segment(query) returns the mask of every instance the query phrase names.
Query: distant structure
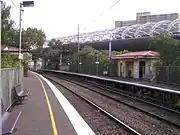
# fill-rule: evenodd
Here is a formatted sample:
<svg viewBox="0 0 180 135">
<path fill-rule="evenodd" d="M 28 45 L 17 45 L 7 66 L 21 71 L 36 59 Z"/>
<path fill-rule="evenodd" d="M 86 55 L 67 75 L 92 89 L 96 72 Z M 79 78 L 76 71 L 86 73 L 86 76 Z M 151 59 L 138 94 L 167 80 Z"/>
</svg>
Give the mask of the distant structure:
<svg viewBox="0 0 180 135">
<path fill-rule="evenodd" d="M 157 22 L 166 20 L 170 20 L 171 21 L 179 18 L 179 14 L 177 13 L 163 14 L 153 15 L 152 16 L 150 12 L 139 12 L 141 13 L 136 13 L 136 20 L 119 21 L 115 21 L 115 28 L 121 27 L 134 25 L 137 24 L 144 24 L 148 22 Z"/>
<path fill-rule="evenodd" d="M 155 66 L 159 60 L 159 53 L 157 52 L 152 51 L 148 50 L 149 51 L 134 52 L 130 52 L 118 55 L 114 55 L 113 54 L 112 59 L 117 61 L 117 75 L 121 77 L 130 78 L 142 78 L 150 80 L 148 79 L 153 79 L 153 78 L 156 74 L 156 68 Z"/>
<path fill-rule="evenodd" d="M 43 48 L 48 48 L 49 46 L 49 40 L 46 40 L 43 45 Z"/>
</svg>

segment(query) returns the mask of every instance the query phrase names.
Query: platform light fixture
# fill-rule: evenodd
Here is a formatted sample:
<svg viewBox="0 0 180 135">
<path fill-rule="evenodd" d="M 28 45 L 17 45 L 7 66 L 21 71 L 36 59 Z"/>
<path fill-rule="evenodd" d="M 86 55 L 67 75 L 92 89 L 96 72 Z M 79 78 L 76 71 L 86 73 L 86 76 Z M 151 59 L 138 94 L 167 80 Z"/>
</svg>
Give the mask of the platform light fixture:
<svg viewBox="0 0 180 135">
<path fill-rule="evenodd" d="M 22 16 L 22 12 L 25 11 L 21 8 L 26 7 L 34 7 L 34 1 L 22 1 L 20 4 L 20 11 L 19 26 L 19 68 L 22 68 L 21 67 L 21 59 L 23 59 L 23 57 L 21 53 L 21 29 L 22 31 L 21 26 Z M 19 70 L 19 84 L 20 82 L 20 69 Z"/>
<path fill-rule="evenodd" d="M 23 7 L 34 7 L 34 1 L 23 1 L 22 3 Z"/>
</svg>

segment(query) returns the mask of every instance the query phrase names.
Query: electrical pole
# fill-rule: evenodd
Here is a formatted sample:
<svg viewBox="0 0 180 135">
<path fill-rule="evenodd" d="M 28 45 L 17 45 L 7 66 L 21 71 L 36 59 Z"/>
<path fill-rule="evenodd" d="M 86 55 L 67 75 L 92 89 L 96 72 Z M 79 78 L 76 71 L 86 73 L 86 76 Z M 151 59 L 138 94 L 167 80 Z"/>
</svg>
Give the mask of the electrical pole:
<svg viewBox="0 0 180 135">
<path fill-rule="evenodd" d="M 79 71 L 81 74 L 81 66 L 82 64 L 81 59 L 81 55 L 79 58 Z"/>
<path fill-rule="evenodd" d="M 19 84 L 21 80 L 20 79 L 21 79 L 20 75 L 21 71 L 20 73 L 21 67 L 21 56 L 22 58 L 21 51 L 21 28 L 22 14 L 22 8 L 23 4 L 21 2 L 20 5 L 20 12 L 19 10 L 20 14 L 19 23 Z"/>
<path fill-rule="evenodd" d="M 20 11 L 19 25 L 19 80 L 18 78 L 20 84 L 21 79 L 20 75 L 21 71 L 20 73 L 21 65 L 21 59 L 23 59 L 23 55 L 21 53 L 21 26 L 22 28 L 21 24 L 22 18 L 22 13 L 23 9 L 21 8 L 26 7 L 33 7 L 34 5 L 34 1 L 22 1 L 22 4 L 20 1 L 20 9 L 19 13 Z"/>
<path fill-rule="evenodd" d="M 78 38 L 77 36 L 78 44 L 78 73 L 80 69 L 79 68 L 80 61 L 79 54 L 80 49 L 79 38 L 79 23 L 78 26 Z"/>
<path fill-rule="evenodd" d="M 111 39 L 109 42 L 109 51 L 108 64 L 108 73 L 110 77 L 111 74 Z"/>
<path fill-rule="evenodd" d="M 99 57 L 97 53 L 96 56 L 96 63 L 95 61 L 96 65 L 96 76 L 98 76 L 99 72 Z"/>
<path fill-rule="evenodd" d="M 61 70 L 62 60 L 62 53 L 60 53 L 60 57 L 59 66 L 59 70 Z"/>
<path fill-rule="evenodd" d="M 0 9 L 1 7 L 2 8 L 3 2 L 1 1 L 3 0 L 0 0 Z M 0 50 L 1 48 L 1 35 L 0 37 Z M 1 51 L 0 53 L 0 63 L 1 61 Z M 1 18 L 2 14 L 1 16 L 2 12 L 2 9 L 1 10 L 0 17 Z M 0 82 L 0 90 L 1 88 L 1 80 Z M 1 20 L 0 22 L 0 26 L 3 26 L 1 24 Z M 1 32 L 1 28 L 0 31 L 0 36 L 2 33 Z M 0 65 L 0 70 L 1 68 L 1 63 Z M 0 71 L 0 75 L 1 77 L 1 73 Z"/>
</svg>

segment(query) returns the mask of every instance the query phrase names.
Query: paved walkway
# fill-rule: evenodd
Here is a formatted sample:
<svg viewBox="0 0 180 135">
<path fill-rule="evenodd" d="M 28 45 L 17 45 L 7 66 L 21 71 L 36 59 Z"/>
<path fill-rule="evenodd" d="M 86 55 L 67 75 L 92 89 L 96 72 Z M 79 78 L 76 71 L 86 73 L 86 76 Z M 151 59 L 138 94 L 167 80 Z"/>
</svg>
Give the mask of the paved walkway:
<svg viewBox="0 0 180 135">
<path fill-rule="evenodd" d="M 30 76 L 23 79 L 23 85 L 25 88 L 30 90 L 30 93 L 26 100 L 25 100 L 23 105 L 19 105 L 14 108 L 15 110 L 19 110 L 23 112 L 22 113 L 18 122 L 16 126 L 17 130 L 14 134 L 15 135 L 59 135 L 77 135 L 77 132 L 71 123 L 72 123 L 68 117 L 66 113 L 57 99 L 56 95 L 54 95 L 51 89 L 47 83 L 40 77 L 36 77 L 34 74 L 30 73 Z"/>
</svg>

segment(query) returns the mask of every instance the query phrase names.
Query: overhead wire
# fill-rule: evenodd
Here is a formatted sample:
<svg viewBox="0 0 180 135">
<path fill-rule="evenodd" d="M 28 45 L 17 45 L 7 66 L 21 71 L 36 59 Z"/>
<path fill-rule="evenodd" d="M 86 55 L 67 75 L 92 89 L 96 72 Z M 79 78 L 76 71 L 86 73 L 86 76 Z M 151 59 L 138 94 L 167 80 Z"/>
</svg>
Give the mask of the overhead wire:
<svg viewBox="0 0 180 135">
<path fill-rule="evenodd" d="M 43 1 L 41 0 L 37 0 L 36 3 Z"/>
<path fill-rule="evenodd" d="M 108 11 L 113 9 L 121 0 L 118 0 L 114 3 L 108 8 L 101 13 L 97 18 L 92 20 L 93 21 L 89 21 L 92 23 L 96 22 L 98 19 L 104 15 L 105 15 L 106 11 L 107 13 Z M 85 30 L 88 28 L 86 27 L 82 28 Z"/>
<path fill-rule="evenodd" d="M 13 0 L 10 0 L 13 5 L 17 10 L 18 8 L 14 2 Z"/>
<path fill-rule="evenodd" d="M 112 7 L 115 7 L 120 1 L 121 0 L 117 0 L 114 4 L 101 13 L 97 19 L 93 20 L 93 23 L 95 21 L 100 17 L 101 17 L 107 12 L 112 9 L 114 8 Z"/>
</svg>

